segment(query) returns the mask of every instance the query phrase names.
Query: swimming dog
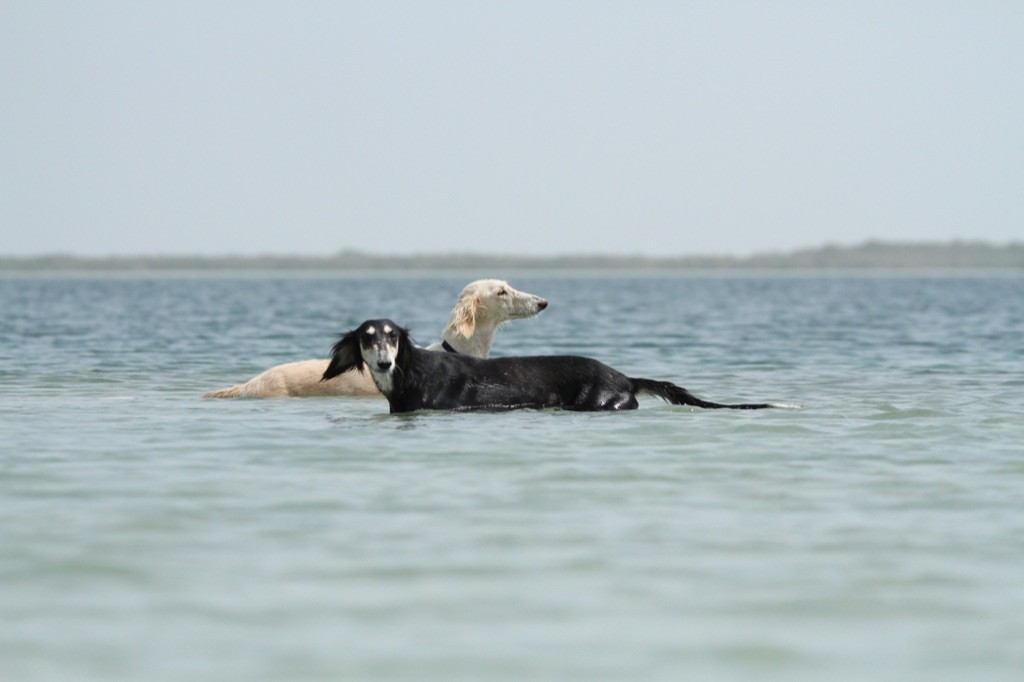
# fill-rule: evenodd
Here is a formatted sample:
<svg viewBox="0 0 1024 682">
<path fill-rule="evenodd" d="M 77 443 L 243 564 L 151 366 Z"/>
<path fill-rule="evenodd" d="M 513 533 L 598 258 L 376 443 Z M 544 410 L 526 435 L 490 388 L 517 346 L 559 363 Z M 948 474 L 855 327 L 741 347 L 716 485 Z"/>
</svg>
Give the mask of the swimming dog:
<svg viewBox="0 0 1024 682">
<path fill-rule="evenodd" d="M 594 359 L 580 356 L 526 356 L 483 359 L 457 354 L 433 352 L 416 347 L 411 341 L 408 330 L 387 319 L 366 320 L 357 328 L 342 335 L 333 348 L 329 365 L 323 375 L 324 382 L 347 372 L 368 370 L 376 386 L 388 401 L 392 413 L 426 410 L 507 410 L 523 408 L 556 408 L 584 411 L 637 409 L 639 394 L 651 394 L 673 404 L 704 408 L 761 409 L 773 407 L 770 403 L 722 404 L 699 399 L 683 388 L 669 382 L 630 377 Z"/>
</svg>

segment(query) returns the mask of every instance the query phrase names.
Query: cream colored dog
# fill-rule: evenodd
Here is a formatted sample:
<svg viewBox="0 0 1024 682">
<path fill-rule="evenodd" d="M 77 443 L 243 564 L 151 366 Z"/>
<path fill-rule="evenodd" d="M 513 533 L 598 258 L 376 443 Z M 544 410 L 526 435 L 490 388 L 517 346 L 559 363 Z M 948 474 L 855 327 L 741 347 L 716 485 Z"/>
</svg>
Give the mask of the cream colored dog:
<svg viewBox="0 0 1024 682">
<path fill-rule="evenodd" d="M 443 342 L 428 346 L 428 350 L 447 350 L 486 359 L 498 328 L 506 321 L 535 316 L 549 305 L 544 298 L 516 290 L 502 280 L 475 280 L 464 288 L 452 312 L 450 321 L 443 332 Z M 350 371 L 326 381 L 321 380 L 330 360 L 312 359 L 275 366 L 242 384 L 204 393 L 202 398 L 257 398 L 280 397 L 343 396 L 382 397 L 367 371 Z"/>
</svg>

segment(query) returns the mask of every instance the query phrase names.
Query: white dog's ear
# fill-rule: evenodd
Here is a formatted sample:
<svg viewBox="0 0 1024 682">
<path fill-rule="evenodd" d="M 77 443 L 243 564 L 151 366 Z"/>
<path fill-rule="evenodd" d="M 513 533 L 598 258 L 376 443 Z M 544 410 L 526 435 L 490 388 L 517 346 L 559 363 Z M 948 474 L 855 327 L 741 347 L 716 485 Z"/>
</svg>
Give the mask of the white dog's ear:
<svg viewBox="0 0 1024 682">
<path fill-rule="evenodd" d="M 459 300 L 453 312 L 451 320 L 448 327 L 462 336 L 467 339 L 471 338 L 475 330 L 476 319 L 478 311 L 482 305 L 480 298 L 476 295 L 464 296 Z"/>
</svg>

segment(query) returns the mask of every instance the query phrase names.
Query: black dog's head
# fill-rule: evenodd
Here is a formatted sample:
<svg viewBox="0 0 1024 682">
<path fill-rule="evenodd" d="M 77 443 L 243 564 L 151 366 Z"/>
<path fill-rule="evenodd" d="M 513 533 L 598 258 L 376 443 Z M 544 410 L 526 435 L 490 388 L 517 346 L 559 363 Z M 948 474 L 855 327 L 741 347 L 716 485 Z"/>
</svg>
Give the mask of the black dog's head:
<svg viewBox="0 0 1024 682">
<path fill-rule="evenodd" d="M 369 369 L 377 384 L 381 385 L 380 379 L 387 379 L 390 384 L 390 377 L 397 367 L 404 366 L 404 360 L 408 353 L 410 345 L 409 332 L 388 319 L 366 320 L 357 328 L 342 335 L 337 343 L 333 346 L 330 363 L 321 380 L 327 380 L 353 369 L 361 370 L 365 367 Z"/>
</svg>

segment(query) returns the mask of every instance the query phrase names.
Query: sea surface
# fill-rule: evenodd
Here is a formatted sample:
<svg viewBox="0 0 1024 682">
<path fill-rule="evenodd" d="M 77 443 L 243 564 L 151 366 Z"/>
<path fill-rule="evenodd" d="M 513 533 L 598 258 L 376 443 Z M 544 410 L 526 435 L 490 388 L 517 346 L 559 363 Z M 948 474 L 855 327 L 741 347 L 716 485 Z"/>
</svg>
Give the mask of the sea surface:
<svg viewBox="0 0 1024 682">
<path fill-rule="evenodd" d="M 15 681 L 52 680 L 1024 680 L 1024 274 L 594 274 L 470 273 L 313 275 L 5 275 L 0 278 L 0 679 Z M 201 400 L 203 391 L 240 382 L 277 363 L 324 356 L 338 333 L 381 315 L 411 327 L 421 345 L 437 341 L 461 287 L 479 276 L 497 276 L 551 301 L 540 317 L 505 325 L 494 344 L 493 355 L 567 353 L 593 356 L 633 376 L 670 380 L 714 401 L 776 401 L 798 408 L 757 411 L 705 411 L 644 399 L 637 411 L 609 414 L 538 411 L 389 415 L 385 401 L 370 399 Z"/>
</svg>

